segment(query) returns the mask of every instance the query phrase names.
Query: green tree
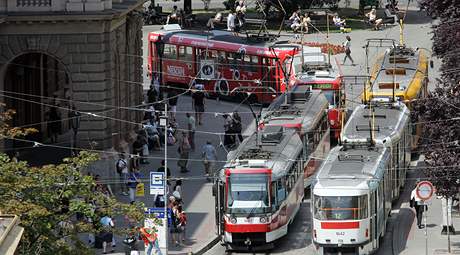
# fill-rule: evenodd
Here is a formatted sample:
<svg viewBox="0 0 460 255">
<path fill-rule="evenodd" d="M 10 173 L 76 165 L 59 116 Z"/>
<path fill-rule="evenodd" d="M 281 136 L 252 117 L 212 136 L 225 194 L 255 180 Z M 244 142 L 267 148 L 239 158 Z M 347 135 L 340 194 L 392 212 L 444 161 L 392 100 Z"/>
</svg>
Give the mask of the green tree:
<svg viewBox="0 0 460 255">
<path fill-rule="evenodd" d="M 11 214 L 18 215 L 25 230 L 18 250 L 19 254 L 91 254 L 90 248 L 78 238 L 80 233 L 97 233 L 100 229 L 99 220 L 101 216 L 108 214 L 114 217 L 121 215 L 129 217 L 137 222 L 142 222 L 144 216 L 143 205 L 139 203 L 132 205 L 120 203 L 114 199 L 103 194 L 95 189 L 96 184 L 91 176 L 86 176 L 81 173 L 88 165 L 98 159 L 96 154 L 82 151 L 77 157 L 64 159 L 62 164 L 54 165 L 47 165 L 40 167 L 32 167 L 23 161 L 18 162 L 11 159 L 5 154 L 0 154 L 0 211 L 5 214 Z M 14 111 L 2 111 L 0 115 L 0 125 L 1 137 L 21 136 L 34 131 L 11 128 L 7 123 Z M 76 221 L 76 214 L 80 214 L 86 219 L 91 219 L 94 224 L 87 220 Z M 131 230 L 117 228 L 120 234 Z"/>
</svg>

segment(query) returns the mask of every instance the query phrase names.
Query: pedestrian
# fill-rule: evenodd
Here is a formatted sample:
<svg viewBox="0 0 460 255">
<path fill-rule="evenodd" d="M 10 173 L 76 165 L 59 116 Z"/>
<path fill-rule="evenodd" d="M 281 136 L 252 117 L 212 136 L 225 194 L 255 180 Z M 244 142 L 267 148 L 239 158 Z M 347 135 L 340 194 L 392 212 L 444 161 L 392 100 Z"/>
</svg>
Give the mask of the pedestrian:
<svg viewBox="0 0 460 255">
<path fill-rule="evenodd" d="M 240 142 L 240 144 L 243 140 L 242 133 L 241 135 L 242 129 L 242 121 L 240 116 L 238 112 L 239 111 L 234 111 L 231 117 L 232 117 L 233 121 L 233 130 L 236 135 L 237 135 Z"/>
<path fill-rule="evenodd" d="M 100 223 L 102 227 L 101 236 L 103 248 L 103 254 L 107 254 L 107 245 L 111 246 L 113 239 L 113 233 L 114 223 L 112 219 L 109 215 L 105 215 L 105 216 L 101 218 Z M 112 248 L 111 252 L 113 253 L 114 249 Z"/>
<path fill-rule="evenodd" d="M 152 84 L 158 96 L 160 93 L 160 81 L 159 76 L 155 71 L 153 74 Z"/>
<path fill-rule="evenodd" d="M 80 120 L 81 116 L 80 112 L 76 111 L 76 109 L 75 105 L 73 105 L 71 106 L 71 110 L 68 114 L 69 122 L 69 126 L 72 130 L 73 131 L 72 142 L 72 147 L 76 147 L 76 143 L 77 133 L 80 126 Z"/>
<path fill-rule="evenodd" d="M 227 30 L 232 32 L 235 33 L 235 24 L 236 16 L 233 10 L 230 10 L 230 11 L 227 17 Z"/>
<path fill-rule="evenodd" d="M 183 131 L 182 133 L 182 137 L 180 140 L 178 150 L 179 155 L 180 153 L 180 158 L 177 164 L 180 168 L 180 172 L 183 173 L 189 172 L 187 169 L 187 165 L 191 148 L 188 137 L 187 132 Z"/>
<path fill-rule="evenodd" d="M 176 213 L 177 215 L 176 216 L 178 220 L 177 228 L 178 236 L 177 236 L 180 245 L 184 245 L 186 235 L 184 234 L 186 233 L 187 217 L 185 211 L 183 211 L 182 206 L 183 205 L 178 205 L 177 208 Z"/>
<path fill-rule="evenodd" d="M 47 124 L 48 130 L 48 134 L 51 140 L 51 143 L 56 143 L 57 141 L 58 135 L 60 131 L 61 127 L 61 119 L 58 112 L 56 107 L 52 106 L 49 110 L 45 115 L 47 116 L 48 126 Z"/>
<path fill-rule="evenodd" d="M 196 121 L 194 117 L 189 113 L 186 113 L 188 126 L 188 136 L 191 149 L 193 152 L 195 149 L 195 137 L 196 125 Z"/>
<path fill-rule="evenodd" d="M 179 205 L 177 201 L 174 201 L 172 205 L 171 220 L 171 232 L 172 242 L 177 248 L 180 244 L 179 237 L 180 230 L 179 225 L 180 225 L 179 214 L 178 209 Z"/>
<path fill-rule="evenodd" d="M 155 121 L 149 120 L 151 121 L 146 121 L 146 123 L 144 125 L 144 129 L 146 130 L 148 138 L 148 149 L 150 150 L 154 150 L 154 149 L 158 150 L 162 150 L 161 147 L 161 145 L 160 132 L 159 132 Z"/>
<path fill-rule="evenodd" d="M 175 88 L 169 88 L 169 90 L 167 96 L 169 106 L 170 120 L 170 121 L 175 122 L 176 122 L 176 112 L 178 101 L 179 94 L 177 92 Z"/>
<path fill-rule="evenodd" d="M 342 65 L 345 65 L 345 60 L 346 62 L 347 56 L 351 61 L 353 66 L 355 65 L 353 60 L 351 56 L 351 48 L 350 50 L 351 44 L 351 40 L 350 36 L 346 36 L 346 40 L 343 44 L 343 46 L 345 49 L 345 57 L 344 57 Z"/>
<path fill-rule="evenodd" d="M 418 196 L 416 190 L 417 190 L 417 186 L 412 190 L 411 195 L 410 206 L 411 208 L 415 208 L 417 221 L 418 228 L 421 229 L 422 227 L 422 220 L 423 212 L 428 209 L 426 205 L 424 203 Z"/>
<path fill-rule="evenodd" d="M 175 184 L 172 195 L 173 195 L 175 199 L 179 204 L 183 204 L 182 187 L 182 179 L 178 179 Z"/>
<path fill-rule="evenodd" d="M 154 85 L 152 84 L 147 92 L 147 102 L 149 105 L 153 105 L 157 100 L 158 94 L 157 90 L 156 90 Z M 152 82 L 153 84 L 153 81 Z"/>
<path fill-rule="evenodd" d="M 195 118 L 198 123 L 198 125 L 202 125 L 202 117 L 205 110 L 205 95 L 203 91 L 203 84 L 197 84 L 194 92 L 192 95 L 192 104 L 194 108 L 195 114 Z"/>
<path fill-rule="evenodd" d="M 208 177 L 213 174 L 213 167 L 217 159 L 217 153 L 215 148 L 212 144 L 212 142 L 208 140 L 204 146 L 203 147 L 202 155 L 205 172 L 205 176 Z"/>
<path fill-rule="evenodd" d="M 231 118 L 230 114 L 225 114 L 223 115 L 224 119 L 224 146 L 230 148 L 235 144 L 235 137 L 233 133 L 232 126 L 232 116 Z"/>
<path fill-rule="evenodd" d="M 127 182 L 128 183 L 127 185 L 129 189 L 129 194 L 130 202 L 132 205 L 135 201 L 136 193 L 136 189 L 137 185 L 141 182 L 142 176 L 137 168 L 134 168 L 130 171 Z"/>
<path fill-rule="evenodd" d="M 120 188 L 120 190 L 121 194 L 126 196 L 128 195 L 126 183 L 128 178 L 129 172 L 128 167 L 128 163 L 125 158 L 125 152 L 123 152 L 119 154 L 119 158 L 116 163 L 116 170 L 119 176 Z"/>
<path fill-rule="evenodd" d="M 141 158 L 136 158 L 139 164 L 148 164 L 149 162 L 145 160 L 144 156 L 148 156 L 148 153 L 147 154 L 147 155 L 144 155 L 146 151 L 145 150 L 145 146 L 148 146 L 148 139 L 145 134 L 143 134 L 141 133 L 145 131 L 143 130 L 141 130 L 137 136 L 136 139 L 133 144 L 133 153 L 139 157 Z M 148 151 L 148 147 L 147 150 Z"/>
<path fill-rule="evenodd" d="M 160 250 L 158 239 L 157 231 L 155 228 L 141 227 L 140 226 L 139 231 L 140 235 L 144 243 L 147 248 L 146 255 L 152 255 L 152 251 L 155 250 L 155 254 L 158 255 L 162 255 L 161 248 Z"/>
</svg>

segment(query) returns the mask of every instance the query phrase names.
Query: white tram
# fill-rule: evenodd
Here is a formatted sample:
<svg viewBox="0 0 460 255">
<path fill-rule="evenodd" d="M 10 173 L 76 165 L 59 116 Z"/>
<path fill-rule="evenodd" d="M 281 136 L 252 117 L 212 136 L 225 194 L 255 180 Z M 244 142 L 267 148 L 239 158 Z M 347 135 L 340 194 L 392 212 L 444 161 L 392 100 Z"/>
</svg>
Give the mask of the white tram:
<svg viewBox="0 0 460 255">
<path fill-rule="evenodd" d="M 287 234 L 288 226 L 293 220 L 303 199 L 305 184 L 315 171 L 308 168 L 311 157 L 318 151 L 330 146 L 322 144 L 329 141 L 328 137 L 329 131 L 327 124 L 327 100 L 321 93 L 308 91 L 305 87 L 295 89 L 273 102 L 265 112 L 258 126 L 258 132 L 254 132 L 239 145 L 237 149 L 229 153 L 227 162 L 217 175 L 213 190 L 216 204 L 216 225 L 223 244 L 229 249 L 240 249 L 251 250 L 273 248 L 273 242 Z"/>
<path fill-rule="evenodd" d="M 338 252 L 351 252 L 357 254 L 369 254 L 377 250 L 379 246 L 379 239 L 384 236 L 387 218 L 391 210 L 391 204 L 399 195 L 404 183 L 407 168 L 410 162 L 410 120 L 409 111 L 403 103 L 392 103 L 394 104 L 360 105 L 355 109 L 343 131 L 342 136 L 343 145 L 332 149 L 315 178 L 312 188 L 312 215 L 313 221 L 312 236 L 315 247 L 319 254 L 334 254 Z"/>
</svg>

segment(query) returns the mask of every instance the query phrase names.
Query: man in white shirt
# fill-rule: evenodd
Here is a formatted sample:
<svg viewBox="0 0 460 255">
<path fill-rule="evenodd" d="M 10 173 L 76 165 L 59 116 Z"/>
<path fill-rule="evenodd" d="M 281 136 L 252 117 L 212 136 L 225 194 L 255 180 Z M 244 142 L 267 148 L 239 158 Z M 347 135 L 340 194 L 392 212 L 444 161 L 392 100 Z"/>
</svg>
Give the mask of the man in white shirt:
<svg viewBox="0 0 460 255">
<path fill-rule="evenodd" d="M 196 127 L 196 121 L 194 117 L 189 113 L 186 113 L 187 118 L 188 126 L 189 142 L 192 150 L 193 152 L 195 149 L 195 142 L 194 142 Z"/>
<path fill-rule="evenodd" d="M 233 11 L 230 11 L 230 12 L 227 18 L 227 30 L 230 31 L 234 32 L 235 30 L 235 21 L 236 17 Z"/>
<path fill-rule="evenodd" d="M 427 207 L 421 199 L 417 196 L 417 191 L 416 193 L 417 187 L 417 186 L 412 190 L 411 195 L 411 199 L 410 203 L 411 207 L 415 207 L 417 220 L 417 224 L 419 229 L 423 228 L 422 227 L 422 219 L 423 213 Z"/>
</svg>

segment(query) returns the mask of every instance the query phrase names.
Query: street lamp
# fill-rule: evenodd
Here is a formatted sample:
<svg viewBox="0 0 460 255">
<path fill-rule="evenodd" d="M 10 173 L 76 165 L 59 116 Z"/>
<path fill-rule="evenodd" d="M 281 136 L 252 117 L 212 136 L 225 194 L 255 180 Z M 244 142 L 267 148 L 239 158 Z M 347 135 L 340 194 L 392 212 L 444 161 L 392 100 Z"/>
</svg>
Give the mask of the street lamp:
<svg viewBox="0 0 460 255">
<path fill-rule="evenodd" d="M 165 146 L 164 159 L 165 159 L 163 180 L 164 198 L 164 216 L 166 220 L 165 227 L 165 237 L 166 241 L 165 243 L 166 249 L 165 254 L 167 255 L 168 253 L 168 210 L 167 204 L 168 200 L 167 193 L 167 172 L 168 167 L 167 148 L 168 142 L 167 144 L 168 131 L 167 122 L 168 124 L 167 103 L 165 103 L 165 105 L 164 116 L 160 116 L 160 126 L 164 126 L 164 142 Z"/>
</svg>

